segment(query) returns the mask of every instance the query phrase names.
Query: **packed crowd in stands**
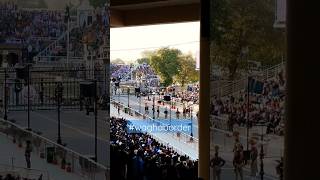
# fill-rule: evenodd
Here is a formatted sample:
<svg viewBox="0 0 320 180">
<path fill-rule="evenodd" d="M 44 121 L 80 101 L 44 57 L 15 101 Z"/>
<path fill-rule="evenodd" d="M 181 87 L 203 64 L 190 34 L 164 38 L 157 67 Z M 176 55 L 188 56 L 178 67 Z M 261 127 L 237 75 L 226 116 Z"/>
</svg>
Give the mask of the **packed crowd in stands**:
<svg viewBox="0 0 320 180">
<path fill-rule="evenodd" d="M 276 134 L 283 135 L 284 131 L 284 118 L 285 86 L 285 81 L 282 72 L 276 78 L 264 81 L 263 90 L 261 94 L 256 94 L 250 93 L 249 98 L 250 103 L 249 106 L 249 126 L 253 126 L 257 123 L 262 122 L 267 122 L 267 133 L 272 133 Z M 211 114 L 215 116 L 226 117 L 227 119 L 229 130 L 233 131 L 233 126 L 236 124 L 245 127 L 247 124 L 247 94 L 244 90 L 239 96 L 229 96 L 224 98 L 220 98 L 214 97 L 212 104 L 211 110 Z"/>
<path fill-rule="evenodd" d="M 147 64 L 140 64 L 135 66 L 120 64 L 112 64 L 110 65 L 110 69 L 111 77 L 114 78 L 119 79 L 119 77 L 122 81 L 126 81 L 131 79 L 131 72 L 134 77 L 136 77 L 136 79 L 141 79 L 146 80 L 147 86 L 155 87 L 159 85 L 159 80 L 152 68 Z"/>
<path fill-rule="evenodd" d="M 36 10 L 20 9 L 12 0 L 7 2 L 0 2 L 0 44 L 10 44 L 21 45 L 24 47 L 31 45 L 32 49 L 31 53 L 35 55 L 45 48 L 64 34 L 67 30 L 67 24 L 65 20 L 65 14 L 64 10 Z M 91 25 L 84 27 L 80 27 L 72 28 L 70 35 L 70 55 L 76 57 L 83 57 L 83 37 L 90 32 L 95 33 L 95 46 L 98 47 L 102 45 L 104 40 L 103 36 L 108 32 L 109 24 L 107 10 L 102 8 L 94 10 L 95 16 L 94 20 Z M 66 56 L 66 38 L 50 51 L 50 56 Z"/>
<path fill-rule="evenodd" d="M 129 74 L 131 67 L 129 65 L 125 65 L 111 64 L 110 67 L 110 73 L 112 78 L 124 80 L 125 82 L 125 80 L 129 80 L 130 78 L 130 72 Z"/>
<path fill-rule="evenodd" d="M 26 44 L 30 43 L 35 44 L 35 49 L 38 42 L 38 47 L 42 45 L 43 41 L 52 40 L 56 39 L 58 37 L 66 30 L 66 26 L 64 22 L 64 12 L 60 11 L 32 10 L 33 11 L 19 9 L 17 5 L 13 2 L 0 2 L 0 43 L 17 44 Z"/>
<path fill-rule="evenodd" d="M 120 118 L 116 118 L 112 117 L 110 121 L 111 123 L 110 129 L 111 149 L 111 179 L 128 180 L 170 180 L 174 179 L 181 180 L 192 180 L 197 179 L 197 161 L 190 160 L 189 157 L 180 155 L 170 148 L 158 142 L 145 133 L 128 133 L 127 128 L 127 120 Z"/>
<path fill-rule="evenodd" d="M 182 103 L 185 102 L 192 102 L 194 104 L 198 104 L 199 102 L 199 93 L 200 87 L 199 89 L 199 84 L 194 84 L 196 85 L 188 85 L 186 91 L 182 91 L 178 92 L 175 93 L 176 100 L 177 100 Z"/>
<path fill-rule="evenodd" d="M 135 68 L 135 72 L 138 74 L 143 74 L 141 75 L 145 76 L 149 75 L 150 76 L 155 75 L 155 73 L 151 67 L 149 67 L 151 66 L 145 63 L 142 64 L 140 64 Z"/>
</svg>

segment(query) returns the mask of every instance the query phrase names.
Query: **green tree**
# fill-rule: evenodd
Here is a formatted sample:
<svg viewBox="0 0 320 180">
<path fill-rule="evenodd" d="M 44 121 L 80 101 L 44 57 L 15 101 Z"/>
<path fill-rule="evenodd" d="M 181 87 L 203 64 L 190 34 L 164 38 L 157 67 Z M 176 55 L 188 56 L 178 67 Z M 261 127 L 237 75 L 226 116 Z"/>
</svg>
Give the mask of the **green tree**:
<svg viewBox="0 0 320 180">
<path fill-rule="evenodd" d="M 154 70 L 160 77 L 162 82 L 165 86 L 167 86 L 173 83 L 173 77 L 178 74 L 179 62 L 179 56 L 182 54 L 180 50 L 176 49 L 164 48 L 162 48 L 158 50 L 153 52 L 150 56 L 150 64 L 151 66 Z"/>
<path fill-rule="evenodd" d="M 196 82 L 199 80 L 199 71 L 196 70 L 196 60 L 190 55 L 183 55 L 179 57 L 179 61 L 178 74 L 174 77 L 175 81 L 179 83 L 180 85 L 184 87 L 186 85 L 184 84 Z"/>
<path fill-rule="evenodd" d="M 103 7 L 107 1 L 105 0 L 90 0 L 90 4 L 94 7 Z"/>
<path fill-rule="evenodd" d="M 115 59 L 110 62 L 113 64 L 125 64 L 125 61 L 119 58 Z"/>
<path fill-rule="evenodd" d="M 140 64 L 147 63 L 145 64 L 150 64 L 150 59 L 148 58 L 140 58 L 135 61 L 139 64 Z"/>
<path fill-rule="evenodd" d="M 274 14 L 274 0 L 258 0 L 254 1 L 250 0 L 217 0 L 212 4 L 211 27 L 211 58 L 212 62 L 220 65 L 228 69 L 230 79 L 235 79 L 238 69 L 245 69 L 247 62 L 246 60 L 253 60 L 262 62 L 262 64 L 273 64 L 280 62 L 284 49 L 284 33 L 273 28 Z M 244 49 L 249 49 L 248 53 L 244 54 Z"/>
</svg>

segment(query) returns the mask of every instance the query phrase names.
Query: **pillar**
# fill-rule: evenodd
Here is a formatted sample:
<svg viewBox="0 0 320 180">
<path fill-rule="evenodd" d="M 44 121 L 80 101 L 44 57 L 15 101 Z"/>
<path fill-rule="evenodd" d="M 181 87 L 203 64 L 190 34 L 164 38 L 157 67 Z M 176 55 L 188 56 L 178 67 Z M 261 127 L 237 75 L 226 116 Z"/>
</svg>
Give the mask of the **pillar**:
<svg viewBox="0 0 320 180">
<path fill-rule="evenodd" d="M 210 31 L 209 27 L 210 23 L 209 21 L 210 19 L 210 1 L 206 0 L 201 0 L 201 9 L 200 32 L 200 90 L 199 113 L 199 118 L 198 123 L 199 131 L 199 157 L 198 176 L 205 180 L 209 180 L 210 174 L 209 161 L 210 163 L 210 129 L 209 124 L 210 118 L 209 120 L 210 104 L 210 90 L 209 92 L 210 86 L 210 49 L 209 51 L 210 43 L 209 39 Z"/>
<path fill-rule="evenodd" d="M 319 56 L 319 45 L 320 29 L 316 22 L 319 22 L 319 7 L 315 1 L 287 0 L 287 53 L 288 57 L 287 64 L 287 86 L 288 92 L 286 104 L 286 121 L 285 144 L 284 169 L 285 180 L 296 180 L 320 179 L 319 166 L 320 159 L 319 142 L 319 124 L 320 116 L 319 112 L 320 92 L 320 88 L 319 84 L 320 80 L 319 69 L 320 65 Z"/>
</svg>

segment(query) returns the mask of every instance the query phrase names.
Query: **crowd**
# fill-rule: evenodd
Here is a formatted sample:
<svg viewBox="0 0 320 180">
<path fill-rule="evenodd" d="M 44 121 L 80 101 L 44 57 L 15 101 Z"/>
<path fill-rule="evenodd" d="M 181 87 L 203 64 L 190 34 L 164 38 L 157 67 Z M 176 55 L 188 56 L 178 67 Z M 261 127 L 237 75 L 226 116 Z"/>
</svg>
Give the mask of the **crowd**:
<svg viewBox="0 0 320 180">
<path fill-rule="evenodd" d="M 187 86 L 187 90 L 185 91 L 180 91 L 175 93 L 176 100 L 177 100 L 182 103 L 185 102 L 192 102 L 194 104 L 198 104 L 199 102 L 199 93 L 200 87 L 199 89 L 199 84 L 194 84 L 196 85 L 189 85 Z"/>
<path fill-rule="evenodd" d="M 33 11 L 19 9 L 17 5 L 13 2 L 0 2 L 0 43 L 21 44 L 25 44 L 32 43 L 35 47 L 33 48 L 40 48 L 43 42 L 49 40 L 53 40 L 57 38 L 66 30 L 66 26 L 64 22 L 64 12 L 60 11 L 32 10 Z"/>
<path fill-rule="evenodd" d="M 197 161 L 190 160 L 189 157 L 180 155 L 170 148 L 158 142 L 148 135 L 143 133 L 128 133 L 126 129 L 128 123 L 125 119 L 119 118 L 111 118 L 110 134 L 111 144 L 111 179 L 128 180 L 169 180 L 173 179 L 182 180 L 192 180 L 197 179 Z"/>
<path fill-rule="evenodd" d="M 228 119 L 228 124 L 229 130 L 233 131 L 233 127 L 236 123 L 240 126 L 247 126 L 247 114 L 248 108 L 249 110 L 249 126 L 253 126 L 257 123 L 262 122 L 267 123 L 267 133 L 273 133 L 283 135 L 284 131 L 284 118 L 285 86 L 285 82 L 281 72 L 277 78 L 264 81 L 263 90 L 261 94 L 250 93 L 249 97 L 249 109 L 247 105 L 247 94 L 245 91 L 241 92 L 239 96 L 229 96 L 224 98 L 220 98 L 214 97 L 213 101 L 211 105 L 211 114 L 217 116 L 224 117 Z"/>
<path fill-rule="evenodd" d="M 130 78 L 130 73 L 129 73 L 131 69 L 132 68 L 128 65 L 124 65 L 112 64 L 110 66 L 110 70 L 111 78 L 120 79 L 126 81 L 124 80 L 129 80 Z"/>
</svg>

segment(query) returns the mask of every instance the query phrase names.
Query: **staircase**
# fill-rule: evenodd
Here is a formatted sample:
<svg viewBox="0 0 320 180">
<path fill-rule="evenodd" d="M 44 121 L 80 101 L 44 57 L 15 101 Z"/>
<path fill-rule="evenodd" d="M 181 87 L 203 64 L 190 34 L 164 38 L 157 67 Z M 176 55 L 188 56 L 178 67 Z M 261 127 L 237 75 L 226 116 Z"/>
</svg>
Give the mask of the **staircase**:
<svg viewBox="0 0 320 180">
<path fill-rule="evenodd" d="M 59 67 L 64 66 L 66 65 L 67 53 L 67 47 L 66 49 L 68 34 L 73 34 L 71 33 L 74 29 L 78 28 L 77 19 L 77 15 L 76 11 L 77 7 L 78 6 L 74 7 L 70 10 L 71 13 L 69 26 L 69 30 L 65 31 L 59 38 L 50 44 L 44 49 L 36 55 L 33 59 L 35 66 L 42 67 Z M 69 64 L 73 65 L 78 66 L 84 63 L 83 58 L 82 56 L 74 56 L 69 50 Z M 62 54 L 58 55 L 54 54 L 54 51 L 59 48 L 63 48 L 62 52 L 64 52 Z"/>
<path fill-rule="evenodd" d="M 212 88 L 211 95 L 212 96 L 222 97 L 230 95 L 236 93 L 240 92 L 242 90 L 246 89 L 248 81 L 248 77 L 247 76 L 241 79 L 227 84 L 228 85 L 219 86 L 216 88 Z M 256 79 L 263 81 L 274 77 L 284 69 L 285 63 L 286 62 L 282 62 L 282 63 L 276 65 L 269 68 L 264 69 L 261 73 L 253 75 Z M 210 84 L 213 85 L 215 84 Z"/>
</svg>

